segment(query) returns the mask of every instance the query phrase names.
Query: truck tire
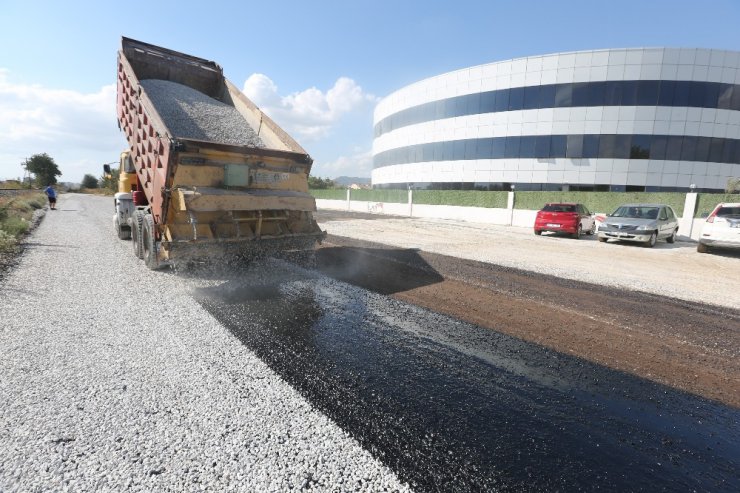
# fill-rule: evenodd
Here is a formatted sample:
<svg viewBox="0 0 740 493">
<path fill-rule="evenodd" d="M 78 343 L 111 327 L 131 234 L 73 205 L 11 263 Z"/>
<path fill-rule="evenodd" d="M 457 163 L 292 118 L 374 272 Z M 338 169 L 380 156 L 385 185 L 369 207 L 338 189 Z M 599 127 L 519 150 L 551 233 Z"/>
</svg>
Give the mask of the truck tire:
<svg viewBox="0 0 740 493">
<path fill-rule="evenodd" d="M 131 236 L 133 245 L 134 255 L 138 258 L 142 259 L 143 257 L 142 230 L 143 213 L 137 209 L 133 214 L 132 219 Z"/>
<path fill-rule="evenodd" d="M 150 214 L 144 214 L 141 235 L 143 255 L 143 259 L 147 267 L 152 270 L 156 270 L 160 267 L 158 259 L 158 255 L 156 241 L 155 227 L 152 215 Z"/>
<path fill-rule="evenodd" d="M 116 231 L 118 238 L 122 240 L 127 240 L 131 238 L 131 232 L 130 228 L 121 226 L 120 221 L 118 214 L 115 215 L 114 222 L 114 227 Z"/>
</svg>

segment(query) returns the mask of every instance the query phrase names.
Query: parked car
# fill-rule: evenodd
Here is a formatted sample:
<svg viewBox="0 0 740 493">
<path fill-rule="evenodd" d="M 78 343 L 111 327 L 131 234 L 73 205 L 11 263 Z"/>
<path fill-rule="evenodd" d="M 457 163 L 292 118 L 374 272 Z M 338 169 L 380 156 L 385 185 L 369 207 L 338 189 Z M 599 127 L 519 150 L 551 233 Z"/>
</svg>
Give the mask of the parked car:
<svg viewBox="0 0 740 493">
<path fill-rule="evenodd" d="M 648 247 L 653 247 L 658 239 L 664 239 L 669 243 L 674 243 L 679 226 L 677 216 L 670 206 L 663 204 L 626 204 L 620 206 L 605 218 L 604 222 L 599 226 L 598 235 L 599 241 L 605 242 L 611 239 L 643 243 Z"/>
<path fill-rule="evenodd" d="M 575 203 L 547 203 L 537 214 L 534 226 L 534 233 L 539 236 L 543 231 L 562 232 L 570 234 L 575 238 L 580 238 L 581 233 L 594 234 L 596 227 L 595 218 L 583 204 Z"/>
<path fill-rule="evenodd" d="M 697 251 L 701 253 L 706 253 L 711 248 L 717 247 L 724 248 L 740 248 L 740 203 L 721 203 L 716 206 L 712 212 L 707 218 L 702 230 L 697 247 Z"/>
</svg>

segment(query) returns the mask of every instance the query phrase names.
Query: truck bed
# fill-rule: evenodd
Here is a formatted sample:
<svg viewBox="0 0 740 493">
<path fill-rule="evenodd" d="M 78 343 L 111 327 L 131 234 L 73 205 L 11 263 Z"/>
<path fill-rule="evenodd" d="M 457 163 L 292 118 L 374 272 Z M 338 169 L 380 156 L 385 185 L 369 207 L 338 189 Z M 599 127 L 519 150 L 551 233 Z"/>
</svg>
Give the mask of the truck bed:
<svg viewBox="0 0 740 493">
<path fill-rule="evenodd" d="M 307 183 L 312 161 L 304 149 L 223 76 L 222 68 L 214 62 L 123 37 L 118 57 L 118 86 L 117 109 L 119 123 L 129 143 L 137 179 L 137 190 L 144 193 L 163 253 L 162 258 L 168 258 L 178 243 L 189 242 L 249 240 L 258 242 L 264 238 L 301 237 L 307 242 L 323 238 L 324 234 L 312 218 L 316 202 L 308 192 Z"/>
</svg>

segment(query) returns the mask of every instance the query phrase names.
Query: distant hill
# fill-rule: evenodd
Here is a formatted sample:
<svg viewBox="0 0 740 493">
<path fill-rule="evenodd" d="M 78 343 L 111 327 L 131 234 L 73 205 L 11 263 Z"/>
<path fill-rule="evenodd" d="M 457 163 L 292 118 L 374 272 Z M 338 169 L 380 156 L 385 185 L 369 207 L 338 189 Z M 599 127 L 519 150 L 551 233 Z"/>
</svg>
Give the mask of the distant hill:
<svg viewBox="0 0 740 493">
<path fill-rule="evenodd" d="M 368 177 L 356 177 L 341 176 L 333 179 L 333 180 L 337 185 L 344 186 L 348 186 L 353 184 L 364 185 L 370 185 L 372 180 Z"/>
</svg>

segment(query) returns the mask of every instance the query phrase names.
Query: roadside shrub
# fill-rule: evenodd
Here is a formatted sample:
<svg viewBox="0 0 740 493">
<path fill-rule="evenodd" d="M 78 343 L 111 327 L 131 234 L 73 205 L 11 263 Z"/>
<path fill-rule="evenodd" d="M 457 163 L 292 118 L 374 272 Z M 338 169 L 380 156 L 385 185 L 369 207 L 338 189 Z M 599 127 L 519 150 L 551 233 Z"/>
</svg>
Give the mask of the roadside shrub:
<svg viewBox="0 0 740 493">
<path fill-rule="evenodd" d="M 19 181 L 15 180 L 8 180 L 6 181 L 0 181 L 0 188 L 7 189 L 15 189 L 15 190 L 24 188 L 24 184 L 23 186 Z"/>
<path fill-rule="evenodd" d="M 332 189 L 336 187 L 336 185 L 334 181 L 328 178 L 322 179 L 322 178 L 309 175 L 308 180 L 308 185 L 311 189 L 320 190 Z"/>
<path fill-rule="evenodd" d="M 28 230 L 29 226 L 29 222 L 23 218 L 17 217 L 8 217 L 0 223 L 0 230 L 4 231 L 9 234 L 16 238 L 23 234 Z"/>
<path fill-rule="evenodd" d="M 46 199 L 45 195 L 37 192 L 29 192 L 29 193 L 8 199 L 7 197 L 0 198 L 0 230 L 4 235 L 6 245 L 8 243 L 7 237 L 12 238 L 14 244 L 16 238 L 20 237 L 28 231 L 30 227 L 30 221 L 33 216 L 35 210 L 42 208 L 46 204 Z"/>
<path fill-rule="evenodd" d="M 679 217 L 683 216 L 686 194 L 682 192 L 618 192 L 538 191 L 532 192 L 516 191 L 514 209 L 523 210 L 538 210 L 547 202 L 572 202 L 584 204 L 591 212 L 610 213 L 624 203 L 663 203 L 671 206 Z M 470 207 L 507 208 L 508 191 L 457 190 L 413 190 L 413 204 L 464 206 Z M 361 189 L 350 191 L 350 200 L 357 201 L 396 203 L 406 203 L 408 199 L 408 190 L 374 190 Z M 697 218 L 708 215 L 718 202 L 740 202 L 740 194 L 717 194 L 699 193 L 696 214 Z M 347 189 L 325 189 L 321 190 L 311 189 L 310 193 L 317 199 L 346 200 Z"/>
<path fill-rule="evenodd" d="M 740 203 L 740 194 L 709 194 L 699 193 L 697 199 L 697 208 L 694 217 L 697 218 L 705 217 L 710 214 L 716 205 L 720 203 Z"/>
<path fill-rule="evenodd" d="M 310 189 L 309 192 L 313 197 L 317 199 L 336 200 L 346 200 L 346 189 Z"/>
<path fill-rule="evenodd" d="M 515 192 L 515 209 L 532 210 L 538 210 L 547 202 L 572 202 L 584 204 L 591 212 L 610 213 L 620 205 L 627 203 L 663 203 L 671 206 L 679 217 L 683 214 L 686 193 L 620 192 L 570 192 L 544 191 L 540 192 Z"/>
<path fill-rule="evenodd" d="M 21 199 L 16 199 L 13 205 L 18 209 L 22 211 L 25 210 L 35 210 L 43 208 L 46 204 L 46 199 L 41 195 L 35 195 L 32 197 Z"/>
<path fill-rule="evenodd" d="M 458 190 L 415 190 L 413 193 L 413 204 L 436 205 L 464 206 L 473 207 L 498 208 L 504 208 L 507 206 L 508 192 L 494 191 Z"/>
<path fill-rule="evenodd" d="M 1 229 L 0 230 L 0 253 L 6 253 L 12 250 L 15 246 L 17 242 L 15 237 Z"/>
<path fill-rule="evenodd" d="M 408 203 L 408 190 L 376 190 L 358 189 L 356 190 L 350 190 L 350 196 L 351 200 L 356 201 L 380 202 L 387 203 Z"/>
</svg>

